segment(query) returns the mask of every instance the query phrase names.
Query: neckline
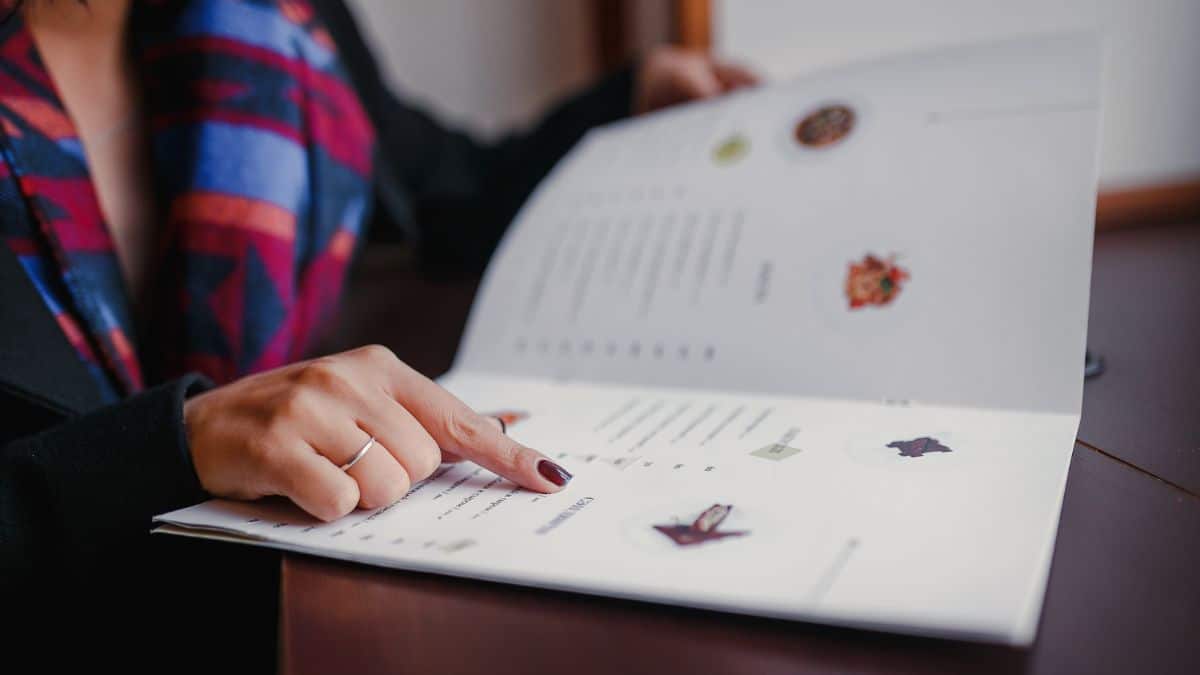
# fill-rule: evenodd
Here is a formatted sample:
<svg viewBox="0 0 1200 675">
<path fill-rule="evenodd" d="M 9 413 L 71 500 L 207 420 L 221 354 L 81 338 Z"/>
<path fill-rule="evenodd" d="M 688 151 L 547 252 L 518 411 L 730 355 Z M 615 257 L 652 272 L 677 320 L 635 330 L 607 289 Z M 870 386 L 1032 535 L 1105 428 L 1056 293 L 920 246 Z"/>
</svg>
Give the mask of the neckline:
<svg viewBox="0 0 1200 675">
<path fill-rule="evenodd" d="M 90 162 L 83 147 L 76 122 L 65 105 L 59 88 L 43 57 L 40 47 L 22 12 L 17 10 L 8 20 L 0 51 L 9 51 L 15 44 L 25 62 L 11 64 L 38 85 L 38 91 L 23 90 L 22 83 L 6 77 L 0 84 L 0 101 L 24 119 L 30 130 L 51 142 L 27 149 L 8 140 L 11 151 L 7 156 L 17 177 L 52 177 L 71 181 L 55 191 L 70 212 L 61 214 L 62 206 L 49 202 L 31 182 L 20 181 L 31 213 L 58 269 L 66 282 L 67 295 L 92 346 L 109 372 L 127 393 L 138 390 L 141 384 L 130 292 L 121 269 L 109 221 L 101 208 Z M 115 323 L 123 335 L 116 339 L 108 323 Z M 96 260 L 97 252 L 108 261 Z M 123 366 L 130 363 L 131 373 Z"/>
</svg>

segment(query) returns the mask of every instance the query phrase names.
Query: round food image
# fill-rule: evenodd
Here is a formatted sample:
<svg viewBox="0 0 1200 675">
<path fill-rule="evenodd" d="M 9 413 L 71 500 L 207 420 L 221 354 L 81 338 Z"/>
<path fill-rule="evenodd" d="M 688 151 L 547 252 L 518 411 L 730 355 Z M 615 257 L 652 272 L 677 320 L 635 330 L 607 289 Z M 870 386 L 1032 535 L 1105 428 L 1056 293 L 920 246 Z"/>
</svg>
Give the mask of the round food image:
<svg viewBox="0 0 1200 675">
<path fill-rule="evenodd" d="M 725 166 L 734 164 L 748 154 L 750 149 L 750 141 L 743 134 L 735 133 L 725 138 L 716 145 L 712 152 L 713 161 L 718 165 Z"/>
<path fill-rule="evenodd" d="M 797 143 L 810 148 L 825 148 L 838 143 L 853 130 L 857 116 L 853 109 L 843 104 L 830 104 L 822 107 L 808 114 L 799 121 L 794 130 L 794 137 Z"/>
<path fill-rule="evenodd" d="M 894 255 L 887 258 L 881 258 L 868 253 L 861 261 L 849 263 L 844 289 L 851 311 L 869 306 L 882 307 L 888 305 L 900 292 L 904 284 L 910 277 L 909 272 L 896 264 Z"/>
</svg>

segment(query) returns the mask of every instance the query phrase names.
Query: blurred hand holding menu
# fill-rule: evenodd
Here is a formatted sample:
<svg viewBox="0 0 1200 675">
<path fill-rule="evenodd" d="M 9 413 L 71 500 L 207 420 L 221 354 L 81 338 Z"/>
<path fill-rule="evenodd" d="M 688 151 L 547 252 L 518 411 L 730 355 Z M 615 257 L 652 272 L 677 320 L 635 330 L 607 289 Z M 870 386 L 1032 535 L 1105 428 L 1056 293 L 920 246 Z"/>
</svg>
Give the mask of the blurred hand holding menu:
<svg viewBox="0 0 1200 675">
<path fill-rule="evenodd" d="M 441 382 L 477 409 L 506 416 L 512 435 L 561 459 L 577 476 L 564 493 L 536 496 L 474 465 L 445 465 L 392 506 L 321 525 L 286 504 L 213 501 L 159 517 L 164 532 L 220 537 L 379 565 L 752 614 L 1027 645 L 1035 634 L 1080 407 L 1097 166 L 1100 49 L 1091 37 L 1060 36 L 913 55 L 852 66 L 596 129 L 541 184 L 514 223 L 484 278 L 455 367 Z"/>
</svg>

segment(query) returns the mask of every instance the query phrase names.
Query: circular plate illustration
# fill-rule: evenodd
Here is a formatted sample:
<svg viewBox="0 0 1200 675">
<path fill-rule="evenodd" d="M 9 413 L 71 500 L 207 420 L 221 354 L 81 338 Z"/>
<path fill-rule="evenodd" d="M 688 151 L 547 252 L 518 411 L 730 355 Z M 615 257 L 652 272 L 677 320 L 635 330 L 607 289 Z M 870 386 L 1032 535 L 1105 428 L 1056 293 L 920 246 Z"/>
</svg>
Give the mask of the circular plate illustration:
<svg viewBox="0 0 1200 675">
<path fill-rule="evenodd" d="M 847 104 L 838 103 L 824 105 L 801 118 L 794 127 L 793 136 L 798 144 L 811 148 L 827 148 L 840 142 L 853 131 L 858 117 L 854 109 Z"/>
<path fill-rule="evenodd" d="M 788 97 L 777 102 L 780 112 L 773 121 L 772 142 L 787 160 L 820 167 L 834 163 L 848 170 L 844 165 L 865 161 L 870 157 L 864 151 L 870 144 L 871 135 L 875 130 L 874 121 L 875 112 L 869 98 L 850 92 L 831 93 L 825 95 Z"/>
<path fill-rule="evenodd" d="M 719 166 L 729 166 L 737 163 L 749 154 L 751 146 L 749 139 L 743 134 L 735 132 L 721 139 L 714 147 L 711 154 L 713 162 Z"/>
</svg>

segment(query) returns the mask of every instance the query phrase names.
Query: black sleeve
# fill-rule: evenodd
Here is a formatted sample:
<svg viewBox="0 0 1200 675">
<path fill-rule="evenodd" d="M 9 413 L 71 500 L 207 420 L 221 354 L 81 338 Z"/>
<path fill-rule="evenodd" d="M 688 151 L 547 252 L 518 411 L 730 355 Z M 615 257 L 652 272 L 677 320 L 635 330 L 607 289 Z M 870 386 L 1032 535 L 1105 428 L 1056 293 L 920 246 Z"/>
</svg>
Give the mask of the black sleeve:
<svg viewBox="0 0 1200 675">
<path fill-rule="evenodd" d="M 419 242 L 421 258 L 428 271 L 453 273 L 481 271 L 511 219 L 537 184 L 588 129 L 628 116 L 632 110 L 633 66 L 619 70 L 590 89 L 562 103 L 530 129 L 486 145 L 462 132 L 448 129 L 420 108 L 400 100 L 383 82 L 376 63 L 343 0 L 317 0 L 317 7 L 335 42 L 378 135 L 377 184 L 374 229 L 399 226 Z"/>
<path fill-rule="evenodd" d="M 599 85 L 561 104 L 531 130 L 512 135 L 492 145 L 480 144 L 465 134 L 445 129 L 426 114 L 392 97 L 386 113 L 394 150 L 385 155 L 401 175 L 410 195 L 422 260 L 429 272 L 481 272 L 507 227 L 534 188 L 588 129 L 629 115 L 631 79 L 629 68 L 602 81 Z M 378 214 L 388 213 L 380 203 Z"/>
<path fill-rule="evenodd" d="M 0 450 L 0 582 L 7 589 L 16 589 L 48 570 L 92 564 L 134 548 L 130 543 L 147 538 L 153 515 L 205 500 L 188 451 L 182 411 L 185 397 L 210 385 L 203 378 L 193 375 L 148 390 L 119 403 L 79 416 L 36 434 L 9 441 Z"/>
</svg>

